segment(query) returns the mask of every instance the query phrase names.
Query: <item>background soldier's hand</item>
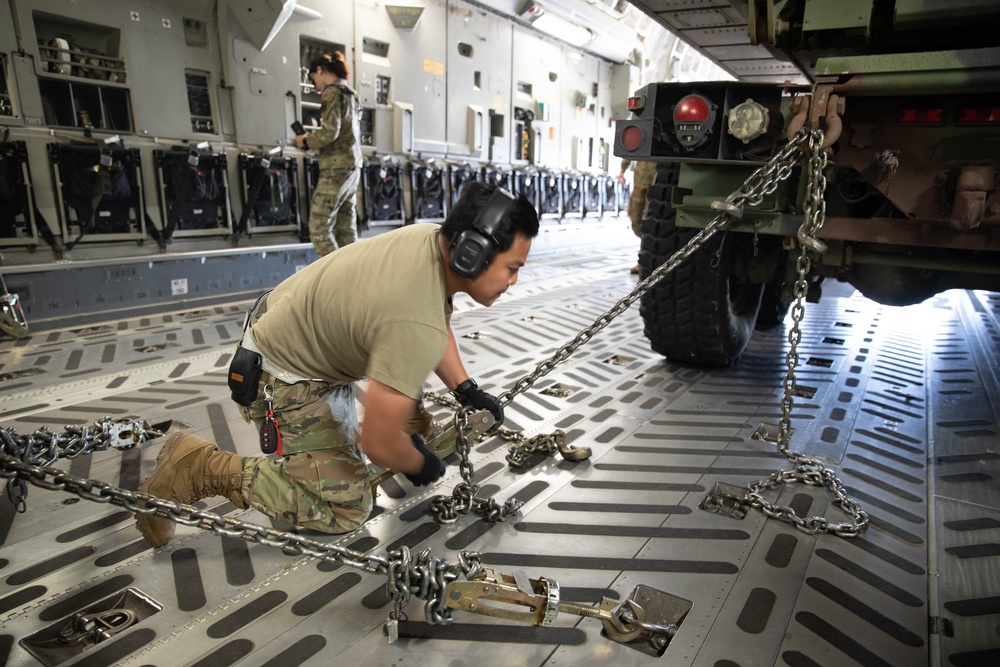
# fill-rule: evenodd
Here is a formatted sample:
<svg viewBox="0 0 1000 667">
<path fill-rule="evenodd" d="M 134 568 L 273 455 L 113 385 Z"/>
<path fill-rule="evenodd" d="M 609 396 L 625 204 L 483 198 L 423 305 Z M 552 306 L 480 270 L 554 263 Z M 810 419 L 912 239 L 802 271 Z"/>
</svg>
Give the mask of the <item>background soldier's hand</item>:
<svg viewBox="0 0 1000 667">
<path fill-rule="evenodd" d="M 423 438 L 419 434 L 414 434 L 410 436 L 414 446 L 424 457 L 424 464 L 421 470 L 415 474 L 404 473 L 408 480 L 415 486 L 423 486 L 431 483 L 442 477 L 446 469 L 446 464 L 441 460 L 430 450 L 425 446 Z"/>
<path fill-rule="evenodd" d="M 504 421 L 503 409 L 496 397 L 481 390 L 475 380 L 470 378 L 456 387 L 452 395 L 464 406 L 471 407 L 477 410 L 485 409 L 491 412 L 496 421 L 491 430 L 498 428 Z"/>
</svg>

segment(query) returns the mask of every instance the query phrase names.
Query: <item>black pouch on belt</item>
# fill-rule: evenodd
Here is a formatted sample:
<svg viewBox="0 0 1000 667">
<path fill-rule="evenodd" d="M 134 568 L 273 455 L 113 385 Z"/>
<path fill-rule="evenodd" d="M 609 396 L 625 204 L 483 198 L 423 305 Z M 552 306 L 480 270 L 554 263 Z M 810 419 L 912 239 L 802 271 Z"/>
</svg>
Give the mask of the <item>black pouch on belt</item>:
<svg viewBox="0 0 1000 667">
<path fill-rule="evenodd" d="M 261 371 L 262 355 L 241 346 L 237 350 L 230 365 L 228 381 L 232 399 L 238 404 L 248 408 L 256 398 Z"/>
</svg>

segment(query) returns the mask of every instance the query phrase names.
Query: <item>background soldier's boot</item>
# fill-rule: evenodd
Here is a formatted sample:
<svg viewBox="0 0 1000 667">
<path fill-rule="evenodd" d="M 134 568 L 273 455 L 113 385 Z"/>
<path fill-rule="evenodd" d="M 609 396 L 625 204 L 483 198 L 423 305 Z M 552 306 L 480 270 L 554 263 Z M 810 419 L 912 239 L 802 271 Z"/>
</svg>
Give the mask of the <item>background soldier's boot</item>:
<svg viewBox="0 0 1000 667">
<path fill-rule="evenodd" d="M 169 438 L 158 454 L 156 469 L 139 485 L 139 491 L 162 499 L 190 505 L 198 500 L 214 496 L 225 496 L 239 508 L 244 509 L 248 506 L 241 493 L 243 458 L 234 454 L 218 450 L 214 444 L 196 436 L 177 432 Z M 137 529 L 154 548 L 164 546 L 174 537 L 175 523 L 161 517 L 136 514 Z"/>
</svg>

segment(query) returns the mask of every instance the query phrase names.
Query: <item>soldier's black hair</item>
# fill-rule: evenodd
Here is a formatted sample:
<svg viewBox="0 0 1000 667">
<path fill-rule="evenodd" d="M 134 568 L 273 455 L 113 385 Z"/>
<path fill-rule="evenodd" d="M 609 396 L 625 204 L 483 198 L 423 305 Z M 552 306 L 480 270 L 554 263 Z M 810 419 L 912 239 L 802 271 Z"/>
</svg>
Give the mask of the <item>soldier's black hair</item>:
<svg viewBox="0 0 1000 667">
<path fill-rule="evenodd" d="M 350 73 L 349 66 L 343 53 L 336 50 L 333 54 L 324 54 L 311 62 L 309 68 L 309 73 L 313 74 L 317 72 L 321 69 L 332 73 L 345 81 L 349 79 Z"/>
<path fill-rule="evenodd" d="M 441 234 L 449 247 L 460 233 L 469 229 L 473 229 L 476 218 L 486 205 L 497 186 L 478 181 L 470 181 L 463 186 L 458 200 L 449 212 L 441 228 Z M 530 238 L 534 238 L 539 230 L 539 222 L 536 210 L 526 197 L 518 195 L 503 216 L 493 235 L 497 243 L 496 252 L 501 253 L 511 248 L 518 233 Z"/>
</svg>

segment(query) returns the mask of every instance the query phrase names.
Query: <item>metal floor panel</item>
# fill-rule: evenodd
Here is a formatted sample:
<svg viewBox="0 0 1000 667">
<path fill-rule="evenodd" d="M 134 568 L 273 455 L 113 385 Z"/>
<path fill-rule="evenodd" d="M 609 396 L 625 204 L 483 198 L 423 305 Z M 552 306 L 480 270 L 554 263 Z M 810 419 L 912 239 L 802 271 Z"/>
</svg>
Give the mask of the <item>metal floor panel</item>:
<svg viewBox="0 0 1000 667">
<path fill-rule="evenodd" d="M 434 489 L 414 489 L 402 478 L 386 483 L 379 495 L 377 515 L 352 535 L 303 534 L 377 555 L 402 545 L 456 562 L 459 550 L 479 551 L 490 568 L 558 580 L 564 600 L 596 604 L 602 596 L 622 600 L 639 584 L 685 598 L 694 604 L 663 658 L 653 657 L 603 638 L 599 621 L 560 614 L 553 628 L 535 628 L 457 611 L 453 626 L 426 625 L 420 600 L 409 603 L 398 643 L 388 645 L 381 629 L 391 607 L 382 577 L 181 525 L 171 546 L 155 551 L 145 546 L 125 510 L 30 486 L 24 515 L 0 502 L 0 664 L 40 666 L 19 641 L 118 591 L 133 587 L 163 607 L 131 629 L 61 664 L 70 665 L 473 665 L 479 667 L 604 664 L 726 667 L 760 665 L 994 665 L 1000 661 L 1000 443 L 1000 295 L 951 291 L 912 308 L 884 308 L 833 284 L 820 304 L 807 305 L 797 379 L 817 392 L 794 402 L 792 448 L 824 460 L 871 516 L 871 529 L 856 539 L 808 535 L 754 510 L 742 521 L 698 509 L 716 482 L 744 485 L 789 466 L 773 445 L 750 438 L 759 423 L 778 423 L 787 336 L 785 328 L 757 334 L 739 364 L 724 370 L 681 368 L 650 351 L 635 307 L 626 312 L 507 408 L 507 425 L 533 434 L 563 429 L 569 443 L 594 450 L 589 461 L 534 460 L 524 469 L 507 466 L 505 442 L 491 438 L 474 446 L 472 461 L 484 493 L 526 501 L 520 514 L 494 526 L 467 514 L 451 525 L 437 525 L 426 511 L 432 495 L 448 494 L 460 479 L 456 465 Z M 27 340 L 0 342 L 0 424 L 22 431 L 90 423 L 98 417 L 135 415 L 157 424 L 168 420 L 245 456 L 256 453 L 256 432 L 239 417 L 224 378 L 248 302 L 39 334 Z M 553 354 L 633 288 L 634 247 L 623 245 L 532 257 L 514 288 L 488 310 L 458 298 L 453 322 L 469 371 L 488 389 L 501 392 Z M 134 489 L 152 469 L 161 443 L 155 440 L 137 449 L 99 452 L 58 463 L 72 474 Z M 772 500 L 806 514 L 842 521 L 823 488 L 789 484 Z M 290 529 L 217 498 L 204 501 L 207 508 L 249 522 Z"/>
</svg>

